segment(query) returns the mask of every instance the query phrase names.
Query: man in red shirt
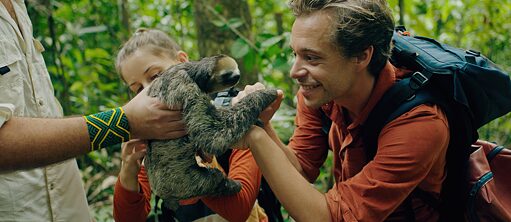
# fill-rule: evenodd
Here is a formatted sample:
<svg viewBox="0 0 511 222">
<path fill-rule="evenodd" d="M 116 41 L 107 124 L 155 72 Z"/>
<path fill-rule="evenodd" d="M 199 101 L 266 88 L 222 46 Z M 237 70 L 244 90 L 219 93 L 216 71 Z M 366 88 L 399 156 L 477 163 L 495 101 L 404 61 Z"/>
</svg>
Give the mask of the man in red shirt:
<svg viewBox="0 0 511 222">
<path fill-rule="evenodd" d="M 371 221 L 398 220 L 437 221 L 439 213 L 420 199 L 410 195 L 417 187 L 438 197 L 445 175 L 445 157 L 450 137 L 446 114 L 436 105 L 424 104 L 416 107 L 387 124 L 379 134 L 376 155 L 373 160 L 367 161 L 362 133 L 367 116 L 382 96 L 394 83 L 401 72 L 389 63 L 389 59 L 394 23 L 386 0 L 354 0 L 350 1 L 334 0 L 319 1 L 307 0 L 290 0 L 290 6 L 296 16 L 291 35 L 291 46 L 296 56 L 290 75 L 300 85 L 295 123 L 296 128 L 288 146 L 283 145 L 268 122 L 280 103 L 273 103 L 261 117 L 266 124 L 264 129 L 255 127 L 239 142 L 238 147 L 250 147 L 252 153 L 275 194 L 293 218 L 299 221 Z M 319 169 L 325 160 L 329 149 L 333 151 L 335 184 L 327 193 L 321 193 L 309 184 L 319 176 Z M 322 132 L 321 109 L 334 122 L 327 136 Z M 235 101 L 247 94 L 264 86 L 257 84 L 246 88 Z"/>
</svg>

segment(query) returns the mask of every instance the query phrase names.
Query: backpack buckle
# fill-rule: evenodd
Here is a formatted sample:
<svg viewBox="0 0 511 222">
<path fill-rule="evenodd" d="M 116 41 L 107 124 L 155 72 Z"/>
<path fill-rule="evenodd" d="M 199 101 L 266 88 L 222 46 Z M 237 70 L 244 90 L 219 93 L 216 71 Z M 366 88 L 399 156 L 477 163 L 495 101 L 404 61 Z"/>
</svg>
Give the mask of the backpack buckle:
<svg viewBox="0 0 511 222">
<path fill-rule="evenodd" d="M 474 51 L 476 50 L 468 49 L 470 50 L 466 50 L 466 53 L 471 55 L 479 57 L 477 56 L 481 56 L 481 53 L 478 51 Z"/>
<path fill-rule="evenodd" d="M 419 89 L 420 88 L 426 84 L 429 80 L 429 78 L 425 76 L 425 75 L 420 72 L 416 72 L 412 74 L 410 84 L 409 84 L 412 89 L 415 90 Z"/>
</svg>

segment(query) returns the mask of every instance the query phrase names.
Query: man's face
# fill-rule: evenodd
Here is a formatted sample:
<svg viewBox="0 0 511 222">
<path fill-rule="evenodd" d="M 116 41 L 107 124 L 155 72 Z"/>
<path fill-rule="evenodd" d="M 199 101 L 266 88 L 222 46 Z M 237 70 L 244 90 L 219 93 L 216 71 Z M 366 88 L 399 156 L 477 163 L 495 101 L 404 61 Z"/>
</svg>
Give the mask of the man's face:
<svg viewBox="0 0 511 222">
<path fill-rule="evenodd" d="M 341 104 L 353 97 L 353 93 L 356 93 L 355 84 L 358 79 L 358 71 L 356 71 L 356 59 L 343 57 L 339 51 L 333 44 L 331 40 L 332 32 L 332 21 L 329 15 L 323 11 L 319 11 L 308 15 L 298 17 L 293 24 L 291 36 L 291 46 L 296 56 L 293 66 L 290 72 L 291 77 L 297 80 L 300 87 L 300 91 L 303 95 L 305 99 L 305 104 L 309 107 L 316 108 L 333 100 Z"/>
</svg>

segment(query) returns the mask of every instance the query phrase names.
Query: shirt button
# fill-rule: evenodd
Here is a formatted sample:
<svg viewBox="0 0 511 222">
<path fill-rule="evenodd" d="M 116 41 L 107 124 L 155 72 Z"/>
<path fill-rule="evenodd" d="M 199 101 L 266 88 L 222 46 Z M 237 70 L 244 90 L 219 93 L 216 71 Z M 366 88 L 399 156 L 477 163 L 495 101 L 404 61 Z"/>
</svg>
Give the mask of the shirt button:
<svg viewBox="0 0 511 222">
<path fill-rule="evenodd" d="M 45 103 L 41 100 L 38 100 L 38 104 L 41 106 L 45 105 L 43 104 Z"/>
<path fill-rule="evenodd" d="M 50 190 L 53 190 L 54 188 L 54 184 L 52 182 L 50 185 Z"/>
</svg>

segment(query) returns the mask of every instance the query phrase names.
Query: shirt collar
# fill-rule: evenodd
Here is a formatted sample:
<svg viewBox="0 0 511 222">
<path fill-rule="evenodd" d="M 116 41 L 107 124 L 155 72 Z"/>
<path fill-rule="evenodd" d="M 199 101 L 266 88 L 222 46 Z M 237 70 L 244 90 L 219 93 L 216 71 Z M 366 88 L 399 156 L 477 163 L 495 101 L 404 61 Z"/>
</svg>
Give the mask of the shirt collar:
<svg viewBox="0 0 511 222">
<path fill-rule="evenodd" d="M 387 90 L 395 83 L 396 79 L 396 68 L 388 61 L 381 71 L 378 76 L 373 90 L 366 105 L 362 110 L 361 114 L 347 127 L 351 129 L 356 127 L 364 123 L 370 113 Z"/>
</svg>

